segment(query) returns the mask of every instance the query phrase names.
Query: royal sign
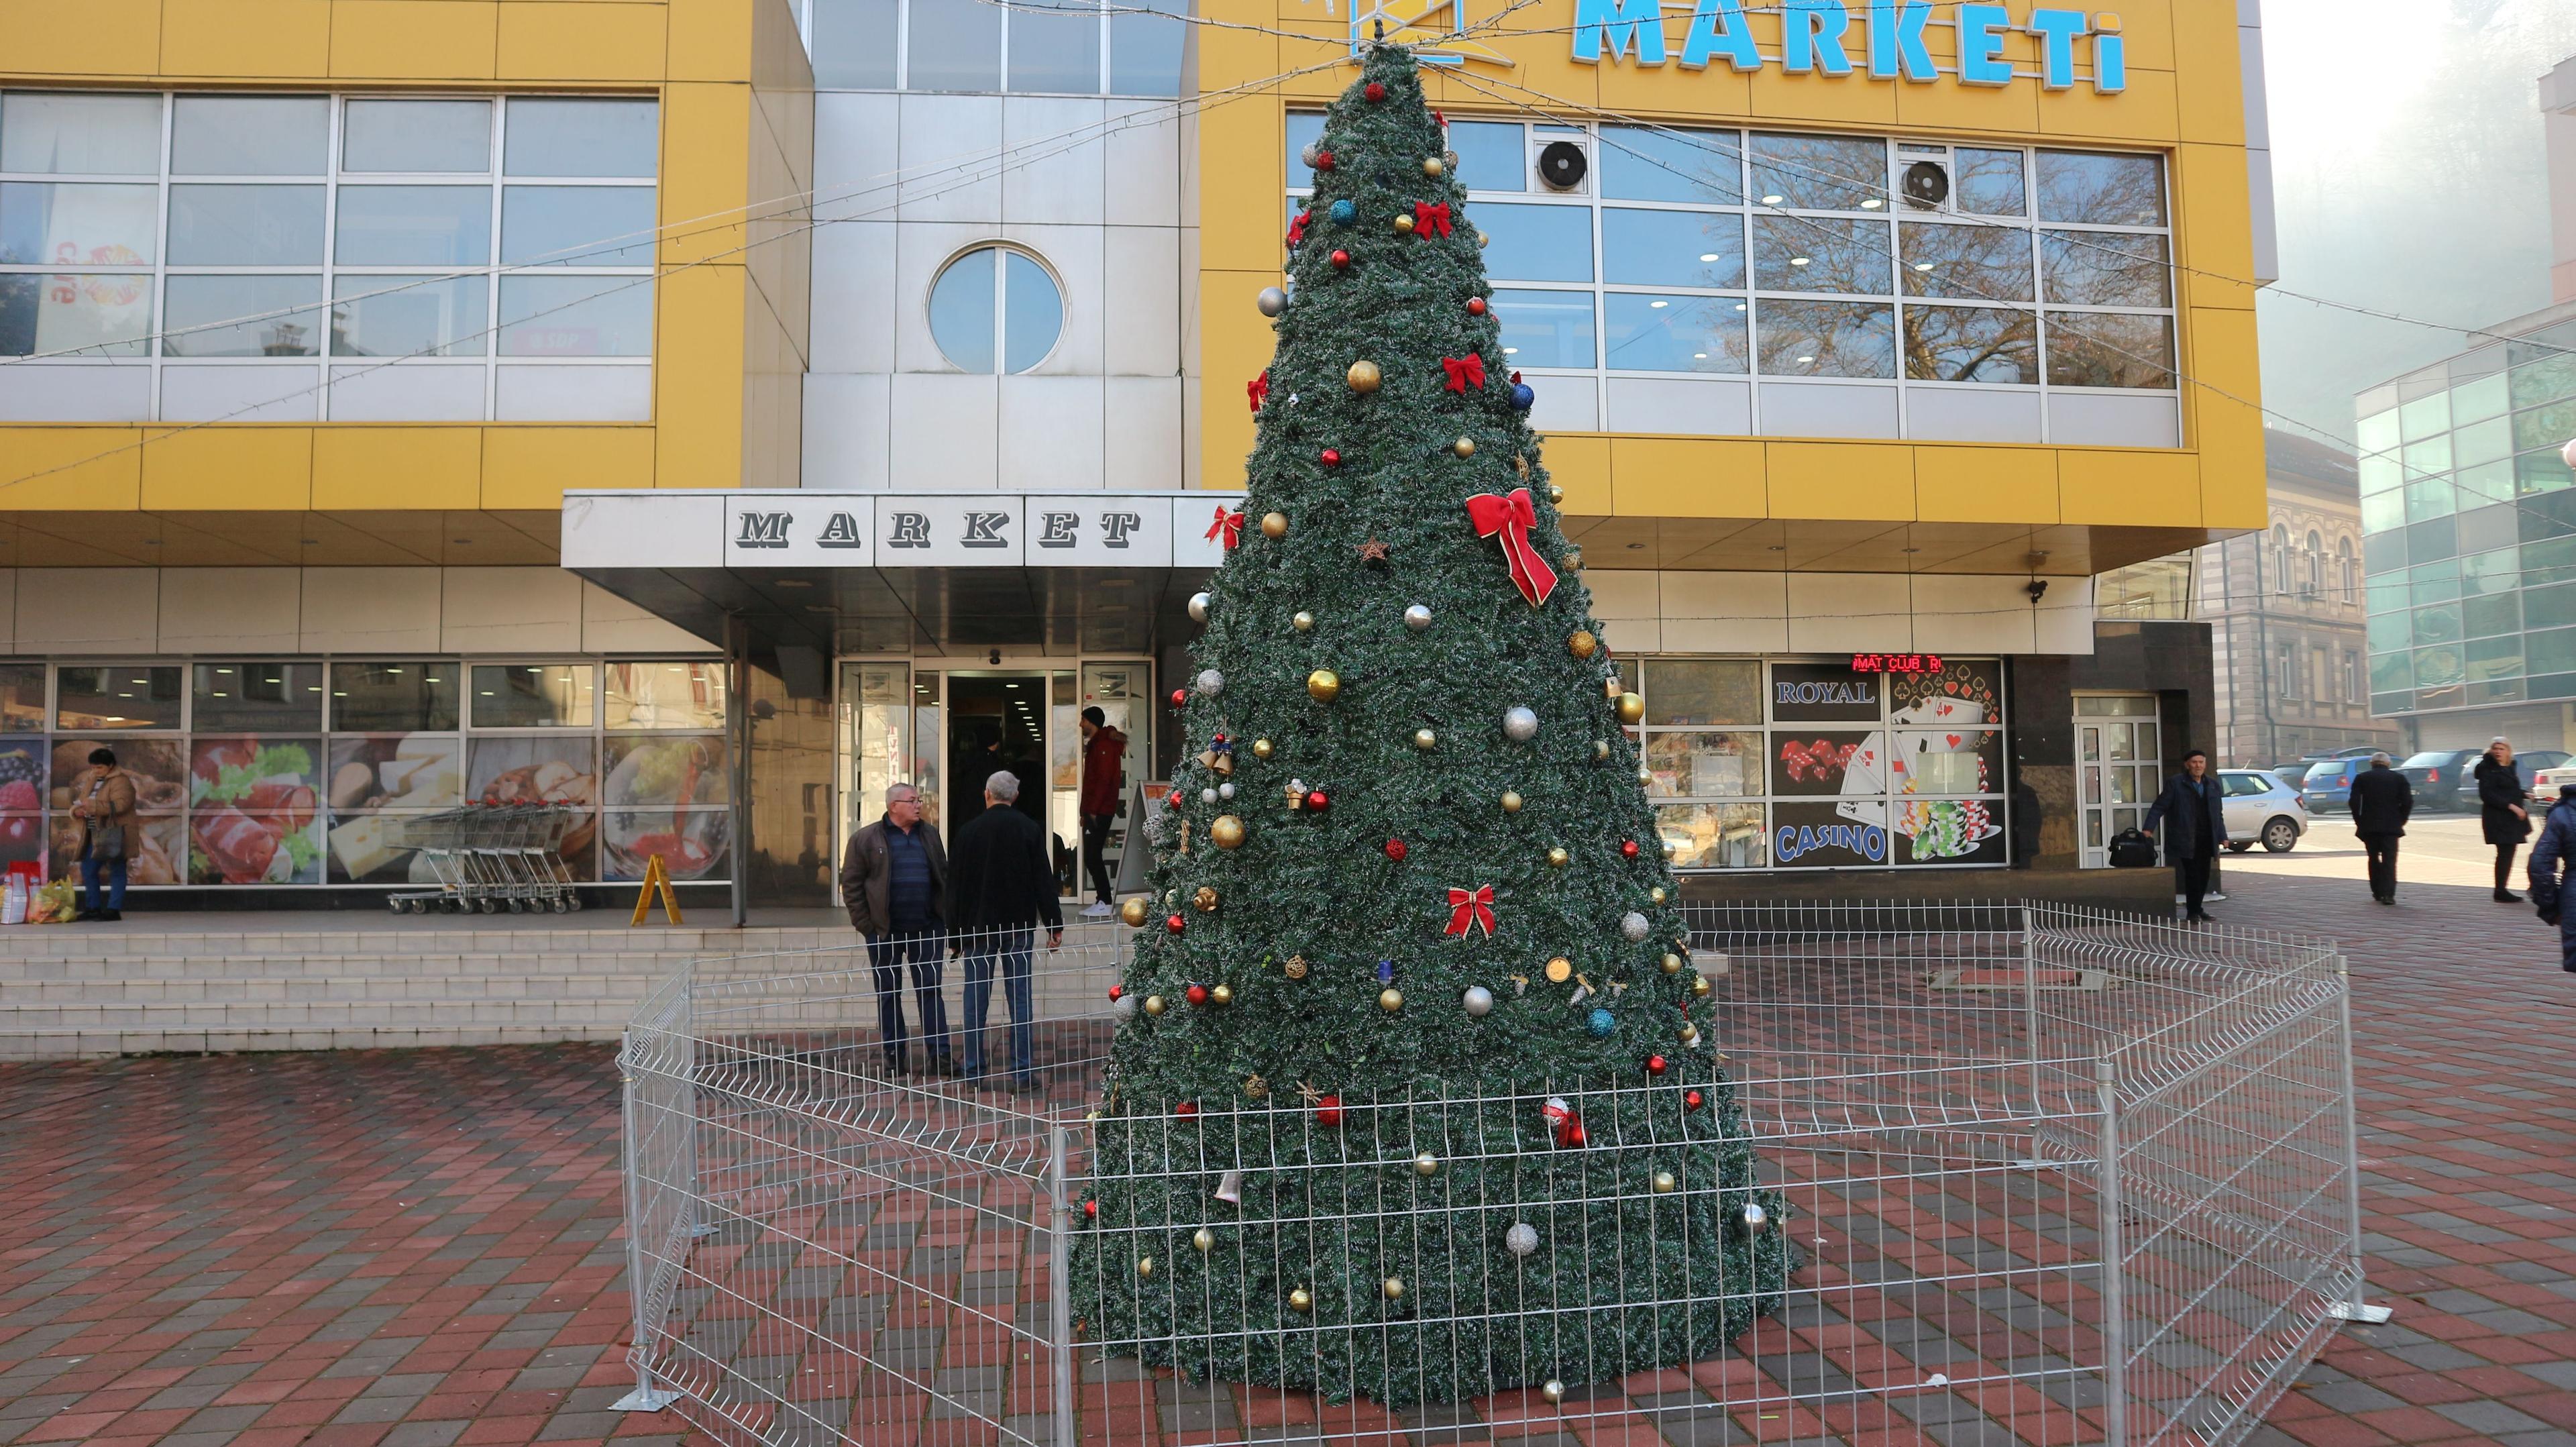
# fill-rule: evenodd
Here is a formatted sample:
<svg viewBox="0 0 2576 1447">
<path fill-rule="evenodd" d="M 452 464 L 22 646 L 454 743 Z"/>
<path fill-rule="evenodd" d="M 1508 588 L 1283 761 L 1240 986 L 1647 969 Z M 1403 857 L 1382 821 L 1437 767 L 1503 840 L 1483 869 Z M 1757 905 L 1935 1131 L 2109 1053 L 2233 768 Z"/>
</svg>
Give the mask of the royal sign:
<svg viewBox="0 0 2576 1447">
<path fill-rule="evenodd" d="M 1775 55 L 1759 50 L 1740 0 L 1694 0 L 1677 58 L 1668 56 L 1663 0 L 1576 0 L 1571 59 L 1588 65 L 1627 57 L 1639 67 L 1661 67 L 1671 59 L 1694 71 L 1721 59 L 1734 73 L 1752 73 L 1774 65 L 1787 74 L 1864 75 L 1869 79 L 1928 84 L 1947 76 L 1962 84 L 2001 88 L 2029 75 L 2003 56 L 2005 37 L 2019 32 L 2037 38 L 2040 85 L 2055 92 L 2086 83 L 2095 93 L 2116 94 L 2126 89 L 2125 46 L 2115 14 L 2035 7 L 2018 26 L 2003 3 L 1934 4 L 1934 0 L 1785 0 L 1776 8 L 1782 30 Z M 1956 30 L 1955 65 L 1936 64 L 1925 38 L 1934 27 Z"/>
</svg>

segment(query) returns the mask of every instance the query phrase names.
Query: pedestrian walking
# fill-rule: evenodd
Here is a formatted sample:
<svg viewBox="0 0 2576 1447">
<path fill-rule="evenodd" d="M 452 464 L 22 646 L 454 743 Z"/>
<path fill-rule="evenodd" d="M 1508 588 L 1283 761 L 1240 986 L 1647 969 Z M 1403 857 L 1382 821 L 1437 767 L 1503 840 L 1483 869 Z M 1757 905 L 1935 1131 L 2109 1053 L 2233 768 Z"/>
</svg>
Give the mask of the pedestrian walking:
<svg viewBox="0 0 2576 1447">
<path fill-rule="evenodd" d="M 2354 830 L 2366 849 L 2370 887 L 2375 900 L 2382 905 L 2395 905 L 2398 848 L 2413 807 L 2412 785 L 2392 764 L 2391 756 L 2382 751 L 2371 756 L 2370 766 L 2355 776 L 2348 792 L 2348 809 L 2354 821 Z"/>
<path fill-rule="evenodd" d="M 2560 931 L 2563 970 L 2576 974 L 2576 917 L 2563 912 L 2562 863 L 2576 853 L 2576 784 L 2565 784 L 2547 814 L 2538 838 L 2533 844 L 2528 857 L 2528 889 L 2541 920 Z M 2576 872 L 2576 865 L 2566 865 L 2565 872 Z"/>
<path fill-rule="evenodd" d="M 846 850 L 840 879 L 851 923 L 866 937 L 878 1010 L 881 1046 L 888 1074 L 906 1074 L 910 1067 L 902 1001 L 904 968 L 909 965 L 929 1067 L 940 1075 L 955 1075 L 941 984 L 945 942 L 942 910 L 948 864 L 936 826 L 923 820 L 916 787 L 899 783 L 888 787 L 884 816 L 854 833 Z"/>
<path fill-rule="evenodd" d="M 2518 847 L 2533 832 L 2527 811 L 2528 796 L 2509 741 L 2501 735 L 2492 741 L 2486 755 L 2474 768 L 2480 803 L 2483 838 L 2496 849 L 2493 898 L 2497 902 L 2519 902 L 2522 897 L 2510 891 L 2511 870 Z"/>
<path fill-rule="evenodd" d="M 1105 856 L 1109 835 L 1123 798 L 1123 756 L 1128 740 L 1122 732 L 1107 724 L 1105 712 L 1097 705 L 1084 707 L 1079 720 L 1084 743 L 1078 806 L 1087 874 L 1097 898 L 1082 913 L 1087 917 L 1105 917 L 1111 914 L 1114 888 Z"/>
<path fill-rule="evenodd" d="M 2187 921 L 2209 923 L 2204 907 L 2212 863 L 2217 853 L 2228 841 L 2223 814 L 2221 786 L 2210 772 L 2206 752 L 2195 749 L 2184 755 L 2182 772 L 2172 776 L 2146 817 L 2144 828 L 2151 834 L 2164 825 L 2165 857 L 2175 870 L 2178 890 L 2183 894 Z"/>
<path fill-rule="evenodd" d="M 1061 946 L 1063 922 L 1045 829 L 1015 806 L 1023 785 L 1014 773 L 1003 771 L 992 774 L 985 785 L 986 810 L 960 830 L 950 868 L 951 928 L 962 947 L 966 973 L 961 1029 L 964 1076 L 980 1082 L 986 1080 L 985 1025 L 997 963 L 1009 1013 L 1010 1090 L 1025 1094 L 1037 1090 L 1032 1059 L 1034 931 L 1041 921 L 1048 927 L 1050 952 Z"/>
<path fill-rule="evenodd" d="M 88 755 L 88 766 L 71 782 L 71 814 L 82 822 L 83 834 L 79 860 L 83 889 L 83 906 L 75 922 L 119 922 L 128 878 L 128 860 L 141 848 L 136 791 L 132 776 L 119 769 L 113 750 L 99 746 Z M 107 879 L 104 908 L 102 904 L 102 873 Z"/>
</svg>

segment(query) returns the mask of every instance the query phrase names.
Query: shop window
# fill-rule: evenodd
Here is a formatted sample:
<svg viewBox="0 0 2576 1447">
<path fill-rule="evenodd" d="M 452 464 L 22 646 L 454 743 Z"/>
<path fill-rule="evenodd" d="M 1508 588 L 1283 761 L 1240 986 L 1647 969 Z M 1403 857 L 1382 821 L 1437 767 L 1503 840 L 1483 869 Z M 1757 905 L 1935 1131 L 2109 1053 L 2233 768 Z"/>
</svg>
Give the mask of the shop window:
<svg viewBox="0 0 2576 1447">
<path fill-rule="evenodd" d="M 728 717 L 724 664 L 714 662 L 624 662 L 607 664 L 604 722 L 607 729 L 683 729 L 722 730 Z"/>
<path fill-rule="evenodd" d="M 489 103 L 473 100 L 383 99 L 350 101 L 345 111 L 342 170 L 351 173 L 447 174 L 485 174 L 491 169 L 493 117 Z"/>
<path fill-rule="evenodd" d="M 596 701 L 596 669 L 589 664 L 476 665 L 470 669 L 473 696 L 469 714 L 474 728 L 589 728 L 593 723 Z"/>
<path fill-rule="evenodd" d="M 336 730 L 364 732 L 454 731 L 459 725 L 462 666 L 453 662 L 410 660 L 379 662 L 336 663 L 331 666 L 331 726 Z"/>
<path fill-rule="evenodd" d="M 208 662 L 192 666 L 191 728 L 198 732 L 293 730 L 320 730 L 323 716 L 323 670 L 320 664 L 273 662 Z"/>
<path fill-rule="evenodd" d="M 45 727 L 45 666 L 39 663 L 0 663 L 0 733 L 42 732 Z"/>
<path fill-rule="evenodd" d="M 122 665 L 66 666 L 56 672 L 55 728 L 61 732 L 94 731 L 175 730 L 183 727 L 183 670 L 175 665 Z"/>
<path fill-rule="evenodd" d="M 809 50 L 817 89 L 897 89 L 947 91 L 1169 97 L 1180 96 L 1188 11 L 1186 0 L 1145 0 L 1001 7 L 965 0 L 809 0 Z"/>
</svg>

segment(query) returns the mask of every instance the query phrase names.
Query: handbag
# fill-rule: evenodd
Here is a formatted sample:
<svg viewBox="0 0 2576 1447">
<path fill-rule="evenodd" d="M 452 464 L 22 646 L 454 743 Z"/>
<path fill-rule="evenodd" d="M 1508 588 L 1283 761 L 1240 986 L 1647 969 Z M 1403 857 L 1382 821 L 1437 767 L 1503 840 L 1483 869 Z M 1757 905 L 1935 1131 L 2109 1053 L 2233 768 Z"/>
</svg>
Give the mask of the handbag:
<svg viewBox="0 0 2576 1447">
<path fill-rule="evenodd" d="M 2121 830 L 2111 841 L 2108 848 L 2109 863 L 2115 868 L 2137 868 L 2152 867 L 2156 862 L 2156 849 L 2153 840 L 2143 832 L 2135 828 Z"/>
<path fill-rule="evenodd" d="M 122 861 L 126 856 L 126 835 L 122 824 L 103 830 L 94 817 L 85 822 L 84 857 L 102 862 Z M 106 784 L 101 779 L 90 786 L 89 800 L 94 807 Z"/>
</svg>

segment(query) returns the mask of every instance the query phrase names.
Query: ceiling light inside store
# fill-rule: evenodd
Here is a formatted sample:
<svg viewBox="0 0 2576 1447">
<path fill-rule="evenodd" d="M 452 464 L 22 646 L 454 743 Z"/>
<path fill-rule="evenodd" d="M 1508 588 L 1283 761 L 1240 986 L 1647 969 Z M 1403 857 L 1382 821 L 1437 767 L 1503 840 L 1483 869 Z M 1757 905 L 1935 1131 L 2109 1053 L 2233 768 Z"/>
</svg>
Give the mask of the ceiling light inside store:
<svg viewBox="0 0 2576 1447">
<path fill-rule="evenodd" d="M 1705 360 L 1708 354 L 1704 352 L 1698 352 L 1693 354 L 1694 360 Z"/>
<path fill-rule="evenodd" d="M 1795 256 L 1790 259 L 1790 265 L 1801 267 L 1811 264 L 1811 258 L 1803 256 Z"/>
<path fill-rule="evenodd" d="M 1914 269 L 1919 272 L 1927 272 L 1934 269 L 1935 263 L 1930 261 L 1922 261 L 1914 264 Z"/>
<path fill-rule="evenodd" d="M 1780 205 L 1784 199 L 1780 194 L 1765 195 L 1761 199 L 1761 203 L 1767 205 Z"/>
<path fill-rule="evenodd" d="M 1720 253 L 1704 253 L 1699 255 L 1698 260 L 1704 263 L 1710 263 L 1720 260 Z"/>
<path fill-rule="evenodd" d="M 1861 209 L 1877 209 L 1883 204 L 1880 198 L 1873 197 L 1865 199 L 1861 203 Z"/>
<path fill-rule="evenodd" d="M 1650 309 L 1663 309 L 1668 307 L 1669 303 L 1661 298 L 1650 302 Z"/>
<path fill-rule="evenodd" d="M 1811 364 L 1815 359 L 1811 356 L 1801 356 L 1796 359 L 1797 363 L 1802 365 Z"/>
</svg>

